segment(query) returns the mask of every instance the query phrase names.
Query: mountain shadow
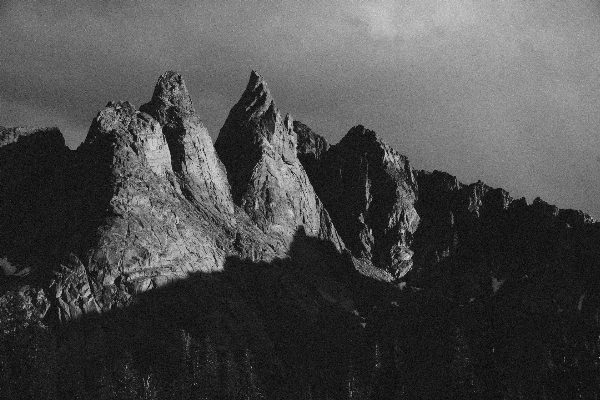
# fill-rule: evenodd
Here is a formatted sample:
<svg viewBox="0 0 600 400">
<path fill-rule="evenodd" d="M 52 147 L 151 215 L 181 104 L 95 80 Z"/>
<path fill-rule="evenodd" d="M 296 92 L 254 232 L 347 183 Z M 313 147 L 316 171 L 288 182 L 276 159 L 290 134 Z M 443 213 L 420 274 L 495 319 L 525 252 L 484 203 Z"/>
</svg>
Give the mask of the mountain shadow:
<svg viewBox="0 0 600 400">
<path fill-rule="evenodd" d="M 366 386 L 372 372 L 372 344 L 365 328 L 366 318 L 387 289 L 391 296 L 396 289 L 365 279 L 354 270 L 349 255 L 340 253 L 332 243 L 307 236 L 301 228 L 296 234 L 286 257 L 267 263 L 232 257 L 227 258 L 223 271 L 210 273 L 194 272 L 188 278 L 136 295 L 131 305 L 98 314 L 92 313 L 70 322 L 50 325 L 45 322 L 18 324 L 19 318 L 2 313 L 4 334 L 2 341 L 2 390 L 13 398 L 233 398 L 347 398 L 349 382 L 354 382 L 355 392 Z M 28 304 L 16 304 L 24 310 Z"/>
<path fill-rule="evenodd" d="M 19 275 L 28 275 L 29 282 L 48 283 L 60 263 L 65 261 L 64 256 L 67 250 L 83 259 L 86 252 L 93 244 L 99 228 L 106 218 L 111 218 L 109 205 L 113 192 L 108 171 L 89 161 L 83 152 L 70 150 L 65 144 L 62 133 L 56 128 L 39 129 L 27 128 L 11 128 L 0 131 L 0 230 L 0 252 Z"/>
<path fill-rule="evenodd" d="M 136 295 L 129 305 L 97 314 L 90 313 L 68 323 L 53 323 L 32 318 L 35 297 L 4 296 L 0 302 L 0 320 L 3 333 L 0 342 L 0 390 L 11 399 L 91 399 L 423 399 L 545 399 L 592 398 L 600 387 L 597 338 L 600 332 L 597 315 L 600 289 L 590 283 L 584 296 L 575 299 L 575 310 L 555 312 L 556 296 L 579 292 L 577 281 L 563 278 L 557 266 L 529 279 L 505 283 L 495 294 L 465 301 L 437 288 L 397 287 L 365 278 L 356 271 L 348 253 L 340 253 L 332 243 L 307 236 L 301 228 L 296 234 L 287 255 L 267 263 L 229 256 L 222 271 L 192 273 L 188 278 Z"/>
</svg>

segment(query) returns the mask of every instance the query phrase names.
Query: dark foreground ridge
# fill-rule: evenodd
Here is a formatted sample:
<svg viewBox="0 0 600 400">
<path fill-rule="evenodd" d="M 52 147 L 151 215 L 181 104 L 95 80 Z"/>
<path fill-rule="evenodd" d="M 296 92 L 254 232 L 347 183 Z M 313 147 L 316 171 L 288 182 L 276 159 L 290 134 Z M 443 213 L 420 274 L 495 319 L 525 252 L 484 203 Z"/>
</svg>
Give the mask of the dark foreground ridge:
<svg viewBox="0 0 600 400">
<path fill-rule="evenodd" d="M 77 150 L 68 150 L 59 129 L 0 128 L 0 379 L 0 391 L 9 398 L 92 399 L 442 399 L 547 399 L 596 398 L 600 393 L 600 286 L 600 224 L 581 211 L 559 209 L 536 198 L 532 204 L 479 182 L 467 186 L 446 172 L 413 170 L 408 159 L 364 126 L 354 126 L 338 144 L 332 145 L 306 125 L 279 111 L 264 79 L 253 70 L 246 88 L 226 119 L 214 147 L 179 73 L 168 71 L 159 78 L 150 101 L 138 109 L 129 102 L 111 101 L 95 116 L 85 140 Z"/>
</svg>

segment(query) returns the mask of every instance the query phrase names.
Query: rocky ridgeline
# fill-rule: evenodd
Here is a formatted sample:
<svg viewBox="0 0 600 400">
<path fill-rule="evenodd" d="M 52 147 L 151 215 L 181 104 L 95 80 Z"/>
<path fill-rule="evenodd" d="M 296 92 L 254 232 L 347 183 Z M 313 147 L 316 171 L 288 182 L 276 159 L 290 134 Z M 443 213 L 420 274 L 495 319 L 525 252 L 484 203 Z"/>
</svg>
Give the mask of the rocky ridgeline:
<svg viewBox="0 0 600 400">
<path fill-rule="evenodd" d="M 258 171 L 251 178 L 240 209 L 234 206 L 225 170 L 193 106 L 181 75 L 168 71 L 160 77 L 150 102 L 137 109 L 129 102 L 110 102 L 93 120 L 86 138 L 76 151 L 69 151 L 59 130 L 2 129 L 0 178 L 5 189 L 0 207 L 3 240 L 0 245 L 3 256 L 19 269 L 33 269 L 31 277 L 40 280 L 54 299 L 55 310 L 61 320 L 69 320 L 90 312 L 98 312 L 129 304 L 134 295 L 196 273 L 222 270 L 228 256 L 259 262 L 285 258 L 290 249 L 290 243 L 295 240 L 297 258 L 326 271 L 328 256 L 306 256 L 297 251 L 305 234 L 329 240 L 338 251 L 343 249 L 343 244 L 296 157 L 296 143 L 289 117 L 284 122 L 271 101 L 266 109 L 260 99 L 254 101 L 253 116 L 259 120 L 260 132 L 247 132 L 249 136 L 266 134 L 264 145 L 247 148 L 257 153 L 259 167 L 244 165 Z M 245 212 L 249 203 L 265 205 L 263 214 Z M 253 74 L 248 88 L 267 86 Z M 266 90 L 258 89 L 258 96 L 270 96 Z M 268 174 L 269 170 L 280 178 L 274 182 Z M 245 93 L 242 102 L 250 95 Z"/>
<path fill-rule="evenodd" d="M 96 354 L 137 351 L 135 366 L 151 371 L 167 392 L 182 375 L 181 365 L 219 366 L 231 387 L 240 379 L 232 365 L 241 360 L 256 398 L 344 398 L 371 392 L 371 398 L 518 398 L 545 398 L 553 389 L 581 393 L 569 385 L 569 370 L 578 386 L 584 373 L 597 378 L 597 340 L 600 329 L 600 273 L 600 224 L 581 211 L 560 209 L 536 198 L 531 204 L 481 182 L 465 185 L 446 172 L 413 171 L 408 159 L 363 126 L 355 126 L 334 146 L 304 124 L 280 113 L 263 79 L 253 71 L 247 87 L 231 111 L 213 146 L 179 74 L 169 71 L 159 78 L 150 101 L 138 109 L 126 101 L 109 102 L 94 118 L 86 138 L 77 150 L 68 150 L 59 129 L 0 128 L 0 266 L 6 276 L 0 278 L 0 309 L 9 325 L 16 321 L 6 309 L 17 290 L 26 307 L 16 310 L 16 317 L 28 312 L 47 321 L 79 322 L 57 326 L 59 356 L 63 357 L 62 344 L 72 343 L 79 366 L 101 380 Z M 62 383 L 80 380 L 69 371 L 57 380 L 58 398 L 71 398 L 77 392 Z M 28 374 L 4 367 L 3 384 L 17 378 L 16 391 Z M 186 356 L 171 344 L 174 337 L 183 337 Z M 257 388 L 260 380 L 271 396 L 263 396 Z M 209 370 L 194 368 L 194 380 Z M 530 389 L 545 396 L 521 395 Z M 13 360 L 34 360 L 17 354 Z M 102 343 L 84 348 L 77 343 Z M 82 327 L 73 337 L 68 329 Z M 211 362 L 209 348 L 217 349 Z"/>
<path fill-rule="evenodd" d="M 560 210 L 537 199 L 529 206 L 524 199 L 514 201 L 505 190 L 491 188 L 480 182 L 465 186 L 448 173 L 413 171 L 407 158 L 386 144 L 373 132 L 361 126 L 353 127 L 339 143 L 332 146 L 303 123 L 281 115 L 264 80 L 254 71 L 243 94 L 230 112 L 214 146 L 196 111 L 181 75 L 169 71 L 159 78 L 150 101 L 137 109 L 128 102 L 109 102 L 93 121 L 86 139 L 76 151 L 69 151 L 58 129 L 2 128 L 0 135 L 0 255 L 22 270 L 26 266 L 42 281 L 52 280 L 57 309 L 62 319 L 71 319 L 86 312 L 107 310 L 130 301 L 132 296 L 196 272 L 221 271 L 228 256 L 259 262 L 294 256 L 296 264 L 365 275 L 378 281 L 423 285 L 453 276 L 462 282 L 465 296 L 488 295 L 494 280 L 518 279 L 530 272 L 568 257 L 582 259 L 589 270 L 600 255 L 594 244 L 599 228 L 587 214 L 572 210 Z M 336 248 L 339 259 L 302 246 L 303 237 L 314 237 Z M 322 286 L 327 280 L 313 270 L 312 284 L 326 292 L 338 284 Z"/>
<path fill-rule="evenodd" d="M 329 148 L 326 141 L 303 125 L 297 124 L 295 128 L 300 139 L 298 152 L 320 197 L 331 215 L 335 225 L 347 246 L 358 257 L 367 259 L 381 269 L 389 272 L 396 278 L 402 278 L 412 267 L 412 257 L 413 253 L 410 249 L 413 235 L 419 225 L 419 217 L 414 206 L 417 196 L 417 185 L 408 159 L 384 143 L 374 132 L 359 126 L 352 128 L 338 144 Z"/>
<path fill-rule="evenodd" d="M 298 158 L 302 164 L 311 180 L 315 180 L 313 177 L 317 176 L 320 162 L 323 154 L 329 150 L 330 146 L 326 139 L 312 131 L 308 126 L 299 121 L 295 120 L 293 123 L 293 129 L 297 136 L 297 154 Z"/>
</svg>

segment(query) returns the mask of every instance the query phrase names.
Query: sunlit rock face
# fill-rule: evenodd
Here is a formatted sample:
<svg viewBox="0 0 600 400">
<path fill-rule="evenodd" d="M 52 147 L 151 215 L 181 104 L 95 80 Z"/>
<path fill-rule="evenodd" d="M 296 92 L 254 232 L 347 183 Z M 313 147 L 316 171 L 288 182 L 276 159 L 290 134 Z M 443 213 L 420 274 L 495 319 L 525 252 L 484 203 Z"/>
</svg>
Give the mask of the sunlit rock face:
<svg viewBox="0 0 600 400">
<path fill-rule="evenodd" d="M 172 159 L 172 167 L 179 179 L 182 191 L 190 200 L 196 203 L 212 203 L 219 211 L 232 214 L 234 210 L 229 185 L 224 167 L 215 152 L 214 147 L 207 130 L 203 125 L 194 108 L 183 78 L 175 72 L 168 71 L 159 78 L 150 102 L 140 107 L 142 111 L 146 112 L 156 119 L 162 127 L 163 133 L 168 143 Z"/>
<path fill-rule="evenodd" d="M 147 114 L 138 112 L 130 102 L 109 102 L 104 110 L 102 110 L 94 120 L 86 138 L 80 149 L 89 152 L 98 151 L 97 156 L 106 157 L 103 161 L 117 172 L 126 172 L 129 168 L 141 162 L 159 176 L 165 177 L 172 173 L 171 156 L 160 126 L 157 121 Z"/>
<path fill-rule="evenodd" d="M 106 310 L 127 302 L 136 293 L 160 286 L 198 271 L 208 272 L 222 269 L 226 248 L 230 240 L 225 232 L 231 227 L 228 221 L 203 218 L 202 210 L 186 199 L 173 172 L 171 155 L 160 124 L 147 113 L 139 112 L 129 102 L 110 102 L 93 121 L 86 139 L 77 151 L 77 170 L 72 169 L 66 171 L 71 178 L 69 201 L 72 206 L 65 213 L 71 222 L 63 250 L 71 253 L 56 278 L 55 284 L 59 307 L 65 320 L 93 310 Z"/>
<path fill-rule="evenodd" d="M 290 236 L 301 226 L 307 234 L 333 241 L 339 249 L 343 246 L 327 213 L 316 194 L 296 154 L 297 137 L 293 129 L 293 121 L 290 115 L 282 116 L 275 105 L 266 83 L 254 70 L 241 98 L 231 111 L 223 127 L 215 144 L 218 153 L 226 168 L 234 200 L 264 231 L 275 231 Z"/>
</svg>

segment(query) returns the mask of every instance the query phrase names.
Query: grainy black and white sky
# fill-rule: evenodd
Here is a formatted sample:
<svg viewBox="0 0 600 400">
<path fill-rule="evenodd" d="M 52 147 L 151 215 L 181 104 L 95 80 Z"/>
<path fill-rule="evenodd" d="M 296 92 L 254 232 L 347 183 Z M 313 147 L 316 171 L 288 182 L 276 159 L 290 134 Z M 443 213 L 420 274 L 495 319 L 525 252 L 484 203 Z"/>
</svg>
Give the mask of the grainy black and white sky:
<svg viewBox="0 0 600 400">
<path fill-rule="evenodd" d="M 110 100 L 131 100 L 137 107 L 150 98 L 156 78 L 168 68 L 182 72 L 198 111 L 215 139 L 230 109 L 242 93 L 251 70 L 256 69 L 267 81 L 279 107 L 335 143 L 354 125 L 362 123 L 410 158 L 416 168 L 446 170 L 468 183 L 480 179 L 492 186 L 508 189 L 513 196 L 540 197 L 563 208 L 578 208 L 600 218 L 600 4 L 590 0 L 479 0 L 301 1 L 93 0 L 53 1 L 0 0 L 0 125 L 58 125 L 72 148 L 82 141 L 93 117 Z"/>
</svg>

